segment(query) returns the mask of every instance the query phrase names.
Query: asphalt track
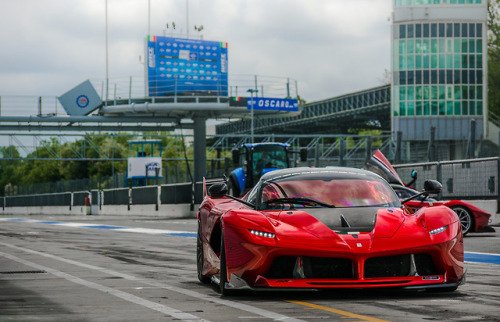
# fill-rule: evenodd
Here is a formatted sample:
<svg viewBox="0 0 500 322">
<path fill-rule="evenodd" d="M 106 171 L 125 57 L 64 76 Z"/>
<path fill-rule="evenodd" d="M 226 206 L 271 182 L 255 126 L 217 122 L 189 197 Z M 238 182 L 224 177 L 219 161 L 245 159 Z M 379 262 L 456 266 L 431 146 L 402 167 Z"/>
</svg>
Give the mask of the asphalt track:
<svg viewBox="0 0 500 322">
<path fill-rule="evenodd" d="M 156 217 L 145 218 L 88 216 L 66 216 L 13 218 L 5 216 L 0 219 L 0 321 L 243 321 L 318 321 L 500 321 L 500 232 L 471 234 L 465 238 L 467 277 L 467 283 L 452 293 L 411 292 L 398 290 L 343 290 L 312 292 L 247 292 L 229 297 L 221 297 L 214 286 L 200 284 L 196 276 L 195 253 L 196 223 L 194 219 L 167 220 Z"/>
</svg>

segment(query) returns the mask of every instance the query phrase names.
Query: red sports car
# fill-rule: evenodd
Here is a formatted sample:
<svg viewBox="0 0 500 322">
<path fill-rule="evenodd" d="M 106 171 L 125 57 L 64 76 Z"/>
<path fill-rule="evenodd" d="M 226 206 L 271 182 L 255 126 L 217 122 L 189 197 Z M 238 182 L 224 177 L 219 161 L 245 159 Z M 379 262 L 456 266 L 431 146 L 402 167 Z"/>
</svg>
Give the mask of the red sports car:
<svg viewBox="0 0 500 322">
<path fill-rule="evenodd" d="M 441 206 L 424 208 L 412 213 L 402 206 L 400 200 L 388 183 L 381 177 L 371 172 L 360 169 L 334 167 L 330 168 L 298 168 L 279 170 L 265 174 L 251 191 L 241 199 L 227 195 L 227 187 L 225 183 L 214 184 L 209 188 L 198 214 L 197 264 L 199 280 L 204 283 L 214 282 L 219 285 L 222 295 L 237 289 L 371 288 L 394 287 L 414 289 L 440 288 L 447 291 L 455 290 L 464 280 L 463 234 L 458 217 L 450 208 Z M 434 193 L 442 187 L 438 182 L 430 180 L 426 182 L 426 193 Z"/>
<path fill-rule="evenodd" d="M 470 232 L 480 231 L 487 226 L 491 215 L 482 209 L 467 202 L 459 200 L 439 201 L 424 195 L 416 197 L 419 192 L 409 187 L 408 184 L 404 184 L 390 163 L 378 149 L 364 167 L 366 169 L 374 172 L 385 178 L 391 185 L 401 200 L 415 198 L 405 203 L 409 208 L 416 210 L 425 207 L 441 206 L 444 205 L 455 211 L 459 217 L 461 223 L 464 236 Z M 416 180 L 416 174 L 411 176 Z"/>
</svg>

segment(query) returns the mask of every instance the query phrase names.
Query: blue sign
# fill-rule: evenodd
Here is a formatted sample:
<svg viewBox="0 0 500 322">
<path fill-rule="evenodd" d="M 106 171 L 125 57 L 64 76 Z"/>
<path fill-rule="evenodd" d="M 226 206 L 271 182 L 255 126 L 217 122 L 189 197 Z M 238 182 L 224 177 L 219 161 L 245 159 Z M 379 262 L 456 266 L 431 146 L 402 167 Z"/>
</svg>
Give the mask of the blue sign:
<svg viewBox="0 0 500 322">
<path fill-rule="evenodd" d="M 91 113 L 96 109 L 102 105 L 102 101 L 92 84 L 88 80 L 75 87 L 57 98 L 69 116 L 70 115 L 87 115 Z"/>
<path fill-rule="evenodd" d="M 147 68 L 149 96 L 186 95 L 196 94 L 226 96 L 228 95 L 228 43 L 222 42 L 166 37 L 154 36 L 147 41 Z"/>
<path fill-rule="evenodd" d="M 247 98 L 247 109 L 252 109 L 252 101 L 253 103 L 253 110 L 273 110 L 277 111 L 298 112 L 299 110 L 299 104 L 297 99 L 289 99 L 271 98 L 256 97 L 252 98 Z"/>
</svg>

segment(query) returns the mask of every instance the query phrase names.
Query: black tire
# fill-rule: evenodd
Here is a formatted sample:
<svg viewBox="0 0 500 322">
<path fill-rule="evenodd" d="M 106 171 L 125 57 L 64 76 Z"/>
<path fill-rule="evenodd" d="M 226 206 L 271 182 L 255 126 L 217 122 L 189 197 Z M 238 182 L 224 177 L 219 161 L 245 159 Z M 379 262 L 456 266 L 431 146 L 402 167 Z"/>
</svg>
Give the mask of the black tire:
<svg viewBox="0 0 500 322">
<path fill-rule="evenodd" d="M 227 183 L 228 190 L 228 194 L 235 197 L 240 197 L 240 190 L 234 178 L 235 177 L 230 177 Z"/>
<path fill-rule="evenodd" d="M 210 283 L 211 279 L 205 275 L 202 274 L 204 258 L 203 244 L 202 239 L 202 233 L 201 220 L 198 221 L 197 242 L 196 256 L 197 264 L 197 270 L 198 278 L 202 283 L 206 284 Z"/>
<path fill-rule="evenodd" d="M 226 296 L 232 294 L 231 290 L 227 288 L 226 287 L 226 283 L 228 282 L 227 273 L 227 268 L 225 251 L 224 238 L 224 234 L 222 230 L 221 235 L 221 239 L 220 260 L 220 282 L 219 286 L 220 292 L 222 296 Z"/>
<path fill-rule="evenodd" d="M 455 206 L 450 208 L 456 212 L 459 218 L 460 222 L 462 226 L 463 235 L 465 236 L 466 235 L 470 232 L 474 230 L 474 218 L 470 210 L 464 207 L 460 206 Z"/>
</svg>

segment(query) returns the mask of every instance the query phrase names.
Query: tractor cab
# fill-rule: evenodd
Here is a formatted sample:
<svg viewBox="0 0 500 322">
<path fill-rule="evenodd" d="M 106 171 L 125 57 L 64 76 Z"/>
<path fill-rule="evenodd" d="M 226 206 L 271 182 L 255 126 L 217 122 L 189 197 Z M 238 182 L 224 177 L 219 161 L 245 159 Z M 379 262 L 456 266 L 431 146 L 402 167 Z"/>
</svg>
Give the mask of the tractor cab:
<svg viewBox="0 0 500 322">
<path fill-rule="evenodd" d="M 229 193 L 234 196 L 240 196 L 245 193 L 256 184 L 263 174 L 275 170 L 293 167 L 290 155 L 292 152 L 289 148 L 289 144 L 285 143 L 258 143 L 254 144 L 244 144 L 232 151 L 233 163 L 237 168 L 231 172 L 228 182 Z M 301 159 L 303 159 L 302 154 L 301 152 Z"/>
</svg>

